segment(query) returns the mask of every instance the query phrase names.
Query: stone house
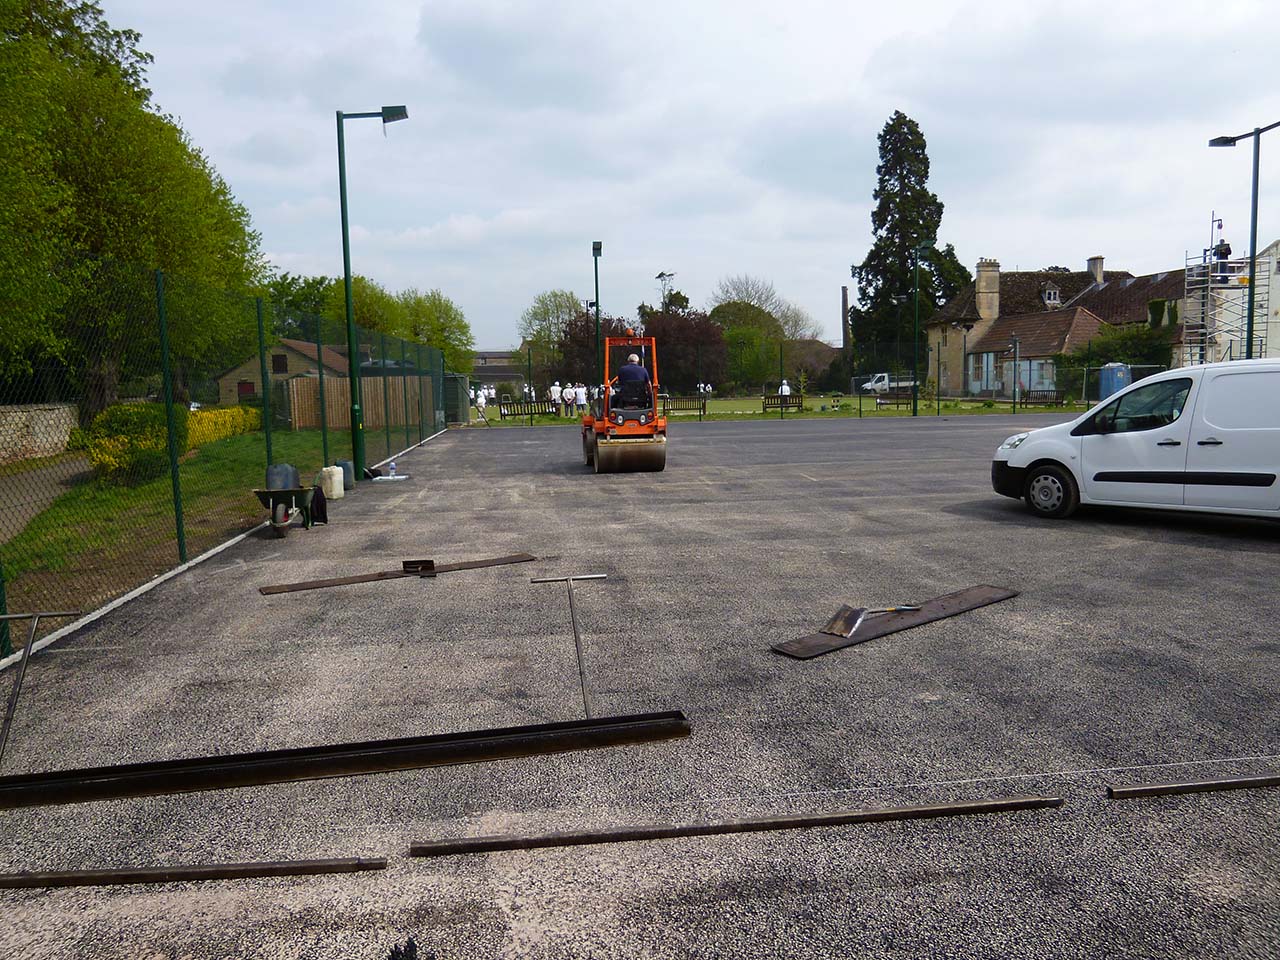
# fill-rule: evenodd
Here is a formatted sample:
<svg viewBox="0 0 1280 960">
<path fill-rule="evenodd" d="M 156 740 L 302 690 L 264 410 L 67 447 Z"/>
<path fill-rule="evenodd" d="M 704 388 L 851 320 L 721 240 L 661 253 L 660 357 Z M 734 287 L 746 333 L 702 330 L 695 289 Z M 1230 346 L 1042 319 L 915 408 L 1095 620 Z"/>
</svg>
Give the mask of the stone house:
<svg viewBox="0 0 1280 960">
<path fill-rule="evenodd" d="M 268 376 L 274 381 L 283 380 L 302 375 L 315 375 L 317 368 L 317 349 L 315 343 L 293 339 L 282 339 L 268 348 L 267 361 Z M 223 406 L 237 405 L 242 398 L 261 396 L 262 391 L 260 359 L 256 353 L 248 359 L 215 378 L 218 390 L 218 405 Z M 321 350 L 326 376 L 347 377 L 349 373 L 346 354 L 325 345 Z"/>
<path fill-rule="evenodd" d="M 1056 353 L 1070 352 L 1098 333 L 1102 326 L 1147 323 L 1157 314 L 1163 322 L 1183 315 L 1185 285 L 1182 269 L 1135 277 L 1127 271 L 1105 271 L 1103 256 L 1088 258 L 1085 270 L 1001 271 L 998 260 L 980 259 L 974 281 L 941 309 L 927 324 L 931 378 L 939 379 L 943 395 L 1011 395 L 1012 377 L 1004 377 L 1005 363 L 1012 364 L 1011 337 L 1020 336 L 1019 356 L 1032 364 L 1019 372 L 1024 389 L 1053 390 L 1056 379 L 1050 357 Z M 1003 343 L 1007 358 L 996 349 Z"/>
</svg>

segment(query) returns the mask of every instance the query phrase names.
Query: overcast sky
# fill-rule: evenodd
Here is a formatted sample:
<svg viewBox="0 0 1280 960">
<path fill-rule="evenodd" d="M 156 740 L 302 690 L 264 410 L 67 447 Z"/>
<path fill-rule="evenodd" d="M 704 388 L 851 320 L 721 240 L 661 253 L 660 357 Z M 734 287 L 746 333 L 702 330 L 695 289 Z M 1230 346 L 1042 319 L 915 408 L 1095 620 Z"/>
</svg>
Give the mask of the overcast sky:
<svg viewBox="0 0 1280 960">
<path fill-rule="evenodd" d="M 602 240 L 601 301 L 606 312 L 631 315 L 639 301 L 658 301 L 657 272 L 675 272 L 676 285 L 702 306 L 721 276 L 744 273 L 765 277 L 838 338 L 840 287 L 869 248 L 878 131 L 896 108 L 919 121 L 928 142 L 933 188 L 945 205 L 939 243 L 952 242 L 971 271 L 979 257 L 996 257 L 1004 268 L 1083 267 L 1088 255 L 1104 254 L 1107 268 L 1141 273 L 1176 267 L 1208 243 L 1210 213 L 1215 209 L 1237 254 L 1247 254 L 1251 146 L 1209 150 L 1207 140 L 1280 120 L 1274 77 L 1280 24 L 1266 0 L 1059 2 L 1029 0 L 846 2 L 471 0 L 333 2 L 101 0 L 112 26 L 137 28 L 156 61 L 149 74 L 157 104 L 180 120 L 251 212 L 269 258 L 281 271 L 341 274 L 334 114 L 407 104 L 407 122 L 349 121 L 346 126 L 353 268 L 393 289 L 439 287 L 466 312 L 481 350 L 513 346 L 519 315 L 539 291 L 562 287 L 592 297 L 591 241 Z M 1280 136 L 1263 137 L 1259 246 L 1280 236 Z"/>
</svg>

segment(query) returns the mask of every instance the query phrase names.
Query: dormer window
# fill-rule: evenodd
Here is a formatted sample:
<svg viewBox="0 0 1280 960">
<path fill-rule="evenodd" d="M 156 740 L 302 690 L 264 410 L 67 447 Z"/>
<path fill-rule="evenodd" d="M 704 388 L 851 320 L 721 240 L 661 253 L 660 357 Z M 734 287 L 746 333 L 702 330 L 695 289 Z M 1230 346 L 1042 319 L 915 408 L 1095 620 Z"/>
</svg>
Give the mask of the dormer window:
<svg viewBox="0 0 1280 960">
<path fill-rule="evenodd" d="M 1060 288 L 1056 285 L 1052 283 L 1045 283 L 1042 288 L 1042 298 L 1045 305 L 1049 308 L 1057 307 L 1060 303 Z"/>
</svg>

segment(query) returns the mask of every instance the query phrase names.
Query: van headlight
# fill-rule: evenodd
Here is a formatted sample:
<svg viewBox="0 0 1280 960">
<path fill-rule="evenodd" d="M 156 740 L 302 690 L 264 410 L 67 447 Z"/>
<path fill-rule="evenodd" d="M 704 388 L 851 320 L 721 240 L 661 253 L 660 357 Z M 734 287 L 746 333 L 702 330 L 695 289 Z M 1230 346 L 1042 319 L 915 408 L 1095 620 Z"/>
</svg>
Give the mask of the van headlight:
<svg viewBox="0 0 1280 960">
<path fill-rule="evenodd" d="M 1024 432 L 1012 436 L 1006 439 L 1001 445 L 999 449 L 1015 449 L 1021 445 L 1029 436 L 1029 432 Z"/>
</svg>

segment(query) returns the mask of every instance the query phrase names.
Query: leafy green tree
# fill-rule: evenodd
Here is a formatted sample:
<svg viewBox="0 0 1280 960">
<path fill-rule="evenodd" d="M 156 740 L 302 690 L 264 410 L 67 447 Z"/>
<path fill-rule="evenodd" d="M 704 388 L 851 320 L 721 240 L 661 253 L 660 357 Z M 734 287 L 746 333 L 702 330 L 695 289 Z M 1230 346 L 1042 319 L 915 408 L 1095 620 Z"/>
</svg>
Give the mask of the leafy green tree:
<svg viewBox="0 0 1280 960">
<path fill-rule="evenodd" d="M 709 319 L 727 332 L 734 328 L 748 328 L 760 330 L 766 338 L 776 341 L 783 338 L 783 331 L 781 325 L 775 317 L 759 306 L 744 301 L 729 301 L 716 306 L 709 314 Z"/>
<path fill-rule="evenodd" d="M 0 231 L 0 346 L 0 376 L 17 374 L 31 369 L 31 355 L 41 350 L 57 353 L 64 345 L 57 327 L 57 311 L 74 287 L 74 278 L 65 267 L 72 250 L 68 229 L 72 215 L 70 188 L 54 176 L 56 157 L 48 134 L 60 110 L 52 92 L 59 86 L 56 65 L 36 40 L 6 38 L 0 46 L 0 116 Z"/>
<path fill-rule="evenodd" d="M 722 277 L 709 301 L 713 309 L 722 305 L 735 302 L 750 304 L 772 315 L 779 323 L 783 338 L 790 340 L 817 338 L 822 330 L 809 314 L 797 305 L 780 296 L 771 281 L 745 274 Z"/>
<path fill-rule="evenodd" d="M 273 275 L 268 281 L 264 293 L 272 305 L 274 330 L 277 336 L 310 340 L 316 335 L 315 325 L 326 311 L 329 290 L 333 283 L 333 279 L 325 276 L 303 276 L 285 272 Z"/>
<path fill-rule="evenodd" d="M 560 289 L 541 292 L 535 297 L 533 303 L 523 312 L 518 328 L 525 347 L 533 350 L 534 375 L 536 383 L 551 382 L 553 372 L 563 361 L 561 346 L 569 324 L 583 309 L 583 304 L 574 292 Z"/>
<path fill-rule="evenodd" d="M 943 214 L 943 203 L 927 188 L 930 168 L 926 141 L 916 121 L 896 110 L 879 134 L 879 160 L 872 218 L 874 242 L 862 264 L 852 266 L 852 275 L 858 282 L 859 299 L 863 310 L 863 322 L 854 336 L 863 343 L 894 341 L 904 334 L 909 342 L 911 320 L 904 321 L 894 298 L 915 291 L 916 248 L 927 245 L 928 250 L 920 258 L 920 329 L 937 308 L 971 279 L 950 245 L 939 251 L 935 245 Z"/>
<path fill-rule="evenodd" d="M 475 343 L 470 326 L 462 310 L 437 288 L 425 293 L 412 288 L 401 293 L 398 298 L 403 308 L 407 325 L 406 338 L 438 348 L 443 352 L 446 370 L 469 375 L 474 365 Z"/>
</svg>

